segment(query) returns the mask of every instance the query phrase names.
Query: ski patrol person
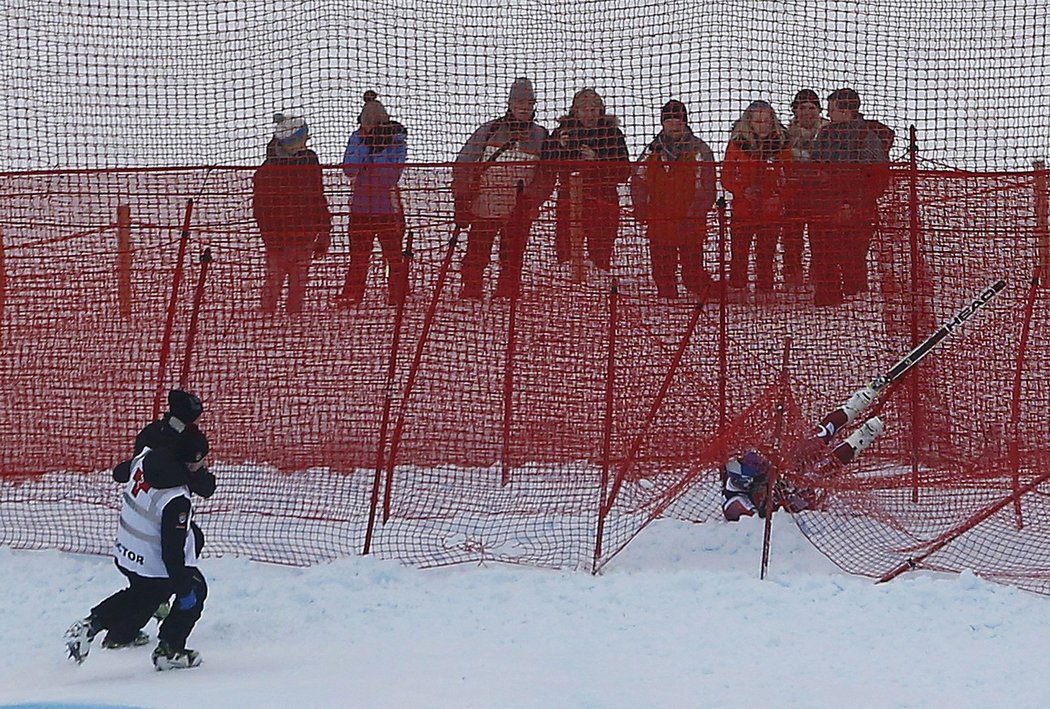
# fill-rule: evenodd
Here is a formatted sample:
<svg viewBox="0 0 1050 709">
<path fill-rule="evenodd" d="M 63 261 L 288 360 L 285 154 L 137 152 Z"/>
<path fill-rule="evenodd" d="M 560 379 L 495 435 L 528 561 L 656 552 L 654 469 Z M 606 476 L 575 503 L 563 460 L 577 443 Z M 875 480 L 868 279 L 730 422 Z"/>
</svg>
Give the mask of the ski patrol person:
<svg viewBox="0 0 1050 709">
<path fill-rule="evenodd" d="M 145 448 L 132 460 L 126 485 L 113 554 L 118 569 L 128 580 L 129 586 L 100 602 L 87 617 L 73 624 L 67 632 L 67 651 L 70 659 L 80 665 L 88 655 L 93 638 L 104 629 L 108 631 L 106 641 L 111 647 L 135 644 L 140 633 L 159 605 L 174 594 L 175 600 L 159 631 L 159 642 L 152 654 L 153 665 L 159 670 L 197 667 L 201 661 L 199 652 L 186 648 L 186 640 L 201 615 L 207 594 L 207 584 L 198 567 L 197 546 L 192 529 L 191 477 L 204 470 L 209 448 L 207 437 L 193 424 L 188 424 L 171 447 Z"/>
</svg>

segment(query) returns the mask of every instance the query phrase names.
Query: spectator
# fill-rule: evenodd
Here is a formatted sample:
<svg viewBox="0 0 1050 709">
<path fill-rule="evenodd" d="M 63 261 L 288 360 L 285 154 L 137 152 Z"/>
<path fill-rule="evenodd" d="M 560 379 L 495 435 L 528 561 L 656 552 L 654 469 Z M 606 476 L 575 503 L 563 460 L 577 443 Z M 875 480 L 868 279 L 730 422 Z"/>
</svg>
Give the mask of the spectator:
<svg viewBox="0 0 1050 709">
<path fill-rule="evenodd" d="M 792 102 L 793 117 L 787 128 L 794 165 L 787 169 L 788 185 L 792 188 L 787 191 L 785 206 L 785 217 L 782 230 L 784 281 L 790 287 L 799 287 L 805 284 L 803 260 L 807 227 L 811 232 L 813 220 L 812 197 L 808 190 L 803 189 L 805 164 L 810 162 L 813 142 L 820 129 L 828 124 L 828 120 L 821 116 L 822 108 L 818 95 L 808 88 L 798 91 Z"/>
<path fill-rule="evenodd" d="M 186 640 L 201 615 L 207 595 L 207 584 L 197 565 L 196 545 L 189 526 L 192 514 L 190 476 L 202 469 L 208 452 L 208 441 L 195 425 L 189 424 L 173 448 L 145 449 L 131 461 L 131 478 L 127 481 L 113 553 L 119 570 L 128 579 L 129 587 L 105 599 L 93 608 L 88 616 L 72 625 L 66 633 L 69 659 L 81 664 L 88 656 L 93 638 L 103 630 L 107 630 L 107 640 L 131 645 L 159 605 L 175 594 L 175 602 L 160 628 L 158 644 L 151 657 L 157 670 L 197 667 L 201 661 L 199 652 L 186 648 Z"/>
<path fill-rule="evenodd" d="M 706 234 L 706 216 L 715 201 L 715 171 L 713 153 L 706 143 L 694 135 L 689 127 L 686 107 L 680 101 L 670 100 L 661 109 L 662 129 L 643 151 L 631 182 L 632 199 L 636 219 L 646 227 L 653 273 L 659 297 L 669 299 L 678 298 L 677 271 L 681 263 L 682 282 L 686 289 L 702 299 L 712 281 L 703 264 L 703 245 Z"/>
<path fill-rule="evenodd" d="M 337 298 L 337 307 L 351 307 L 361 301 L 364 295 L 370 260 L 374 244 L 378 240 L 388 274 L 388 302 L 396 305 L 404 296 L 405 261 L 403 251 L 405 220 L 398 185 L 405 163 L 407 151 L 407 130 L 399 123 L 391 120 L 385 108 L 372 90 L 364 93 L 364 105 L 358 118 L 359 128 L 350 136 L 343 159 L 343 171 L 354 185 L 349 218 L 350 262 L 342 292 Z"/>
<path fill-rule="evenodd" d="M 781 225 L 786 177 L 784 167 L 792 158 L 787 132 L 769 103 L 760 99 L 751 103 L 733 126 L 722 169 L 722 185 L 733 194 L 730 273 L 729 284 L 732 289 L 747 288 L 750 253 L 754 244 L 757 292 L 772 293 L 774 285 L 774 263 Z"/>
<path fill-rule="evenodd" d="M 495 296 L 510 297 L 518 293 L 524 252 L 531 227 L 540 206 L 550 191 L 537 182 L 538 162 L 548 131 L 534 121 L 536 100 L 532 84 L 527 78 L 518 78 L 512 84 L 508 98 L 508 109 L 505 115 L 482 125 L 472 134 L 460 151 L 453 169 L 452 188 L 455 204 L 455 222 L 458 229 L 469 228 L 466 253 L 461 266 L 462 285 L 461 298 L 480 300 L 483 295 L 482 281 L 496 237 L 500 237 L 499 253 L 500 273 Z"/>
<path fill-rule="evenodd" d="M 888 161 L 895 139 L 895 131 L 885 124 L 877 120 L 866 118 L 862 113 L 858 112 L 857 116 L 867 124 L 869 130 L 873 132 L 881 144 Z M 876 207 L 872 212 L 872 219 L 859 225 L 867 231 L 859 240 L 863 246 L 865 254 L 869 251 L 874 238 L 879 229 L 880 221 L 879 211 Z M 865 261 L 860 264 L 866 266 L 856 273 L 858 292 L 868 291 L 868 275 Z M 888 166 L 881 176 L 875 177 L 879 195 L 884 192 L 889 183 Z"/>
<path fill-rule="evenodd" d="M 261 301 L 263 312 L 270 314 L 275 313 L 284 281 L 288 281 L 287 312 L 293 314 L 302 311 L 310 259 L 324 257 L 329 247 L 331 230 L 331 215 L 324 195 L 322 173 L 316 153 L 305 146 L 310 136 L 307 123 L 302 117 L 276 114 L 274 120 L 276 127 L 273 138 L 267 146 L 265 162 L 256 171 L 253 177 L 253 212 L 263 240 L 266 262 L 266 274 Z"/>
<path fill-rule="evenodd" d="M 555 246 L 558 263 L 573 263 L 579 279 L 582 274 L 582 243 L 586 243 L 588 259 L 602 271 L 610 271 L 614 244 L 619 229 L 620 205 L 617 185 L 627 180 L 631 170 L 627 146 L 617 118 L 607 113 L 603 99 L 594 89 L 585 88 L 575 94 L 569 114 L 559 119 L 559 125 L 552 133 L 543 151 L 543 161 L 550 161 L 557 185 Z"/>
<path fill-rule="evenodd" d="M 812 262 L 811 279 L 814 285 L 814 303 L 819 306 L 839 305 L 845 297 L 867 290 L 867 256 L 877 214 L 877 200 L 888 184 L 888 155 L 881 140 L 859 114 L 860 98 L 854 89 L 844 88 L 831 93 L 828 100 L 830 124 L 822 129 L 815 138 L 811 154 L 818 170 L 814 206 L 816 213 L 810 238 Z"/>
</svg>

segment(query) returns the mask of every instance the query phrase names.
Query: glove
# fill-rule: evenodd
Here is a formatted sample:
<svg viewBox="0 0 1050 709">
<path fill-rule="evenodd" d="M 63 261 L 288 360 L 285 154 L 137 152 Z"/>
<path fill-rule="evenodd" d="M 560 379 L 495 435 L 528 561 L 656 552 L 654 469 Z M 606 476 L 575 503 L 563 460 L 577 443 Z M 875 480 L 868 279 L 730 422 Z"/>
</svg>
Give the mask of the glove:
<svg viewBox="0 0 1050 709">
<path fill-rule="evenodd" d="M 177 595 L 175 601 L 175 608 L 181 611 L 189 611 L 197 605 L 197 597 L 196 590 L 191 587 L 188 593 Z"/>
<path fill-rule="evenodd" d="M 154 612 L 153 617 L 159 622 L 165 620 L 170 613 L 171 607 L 170 603 L 166 600 L 160 604 Z"/>
<path fill-rule="evenodd" d="M 212 496 L 216 489 L 217 484 L 215 476 L 206 467 L 202 467 L 196 471 L 190 472 L 188 476 L 190 491 L 194 494 L 206 499 Z"/>
<path fill-rule="evenodd" d="M 111 474 L 114 481 L 120 483 L 126 483 L 130 479 L 131 465 L 131 461 L 125 461 L 117 464 L 113 469 Z"/>
</svg>

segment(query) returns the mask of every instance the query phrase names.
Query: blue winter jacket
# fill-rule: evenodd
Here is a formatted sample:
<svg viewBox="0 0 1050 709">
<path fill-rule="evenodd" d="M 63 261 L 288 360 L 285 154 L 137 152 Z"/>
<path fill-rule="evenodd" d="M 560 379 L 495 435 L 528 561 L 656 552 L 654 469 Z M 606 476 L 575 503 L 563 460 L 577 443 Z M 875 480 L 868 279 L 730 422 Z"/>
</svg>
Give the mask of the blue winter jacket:
<svg viewBox="0 0 1050 709">
<path fill-rule="evenodd" d="M 407 151 L 407 131 L 401 124 L 393 121 L 375 126 L 371 135 L 364 137 L 358 129 L 349 138 L 343 160 L 343 171 L 354 183 L 350 210 L 352 214 L 384 215 L 401 213 L 397 185 L 404 167 Z"/>
</svg>

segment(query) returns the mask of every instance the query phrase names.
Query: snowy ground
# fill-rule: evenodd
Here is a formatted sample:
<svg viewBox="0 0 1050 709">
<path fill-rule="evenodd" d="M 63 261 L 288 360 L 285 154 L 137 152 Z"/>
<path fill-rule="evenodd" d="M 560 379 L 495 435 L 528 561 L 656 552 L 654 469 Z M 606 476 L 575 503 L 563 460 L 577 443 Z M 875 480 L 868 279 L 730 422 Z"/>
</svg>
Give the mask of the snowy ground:
<svg viewBox="0 0 1050 709">
<path fill-rule="evenodd" d="M 1044 670 L 1050 600 L 973 577 L 914 574 L 883 586 L 843 574 L 815 551 L 782 514 L 775 525 L 769 579 L 758 580 L 762 523 L 694 525 L 662 519 L 647 529 L 598 576 L 510 566 L 461 566 L 422 571 L 387 561 L 357 557 L 306 569 L 272 566 L 231 558 L 205 560 L 203 567 L 212 587 L 205 614 L 190 641 L 205 659 L 200 669 L 162 674 L 151 669 L 148 647 L 119 651 L 95 649 L 82 667 L 64 659 L 62 632 L 94 603 L 119 587 L 120 577 L 106 558 L 0 549 L 0 635 L 7 650 L 0 655 L 0 706 L 32 702 L 34 706 L 245 707 L 919 707 L 1044 707 L 1050 690 Z"/>
</svg>

